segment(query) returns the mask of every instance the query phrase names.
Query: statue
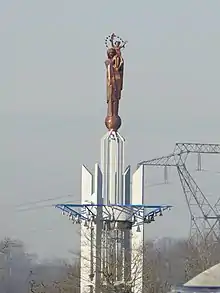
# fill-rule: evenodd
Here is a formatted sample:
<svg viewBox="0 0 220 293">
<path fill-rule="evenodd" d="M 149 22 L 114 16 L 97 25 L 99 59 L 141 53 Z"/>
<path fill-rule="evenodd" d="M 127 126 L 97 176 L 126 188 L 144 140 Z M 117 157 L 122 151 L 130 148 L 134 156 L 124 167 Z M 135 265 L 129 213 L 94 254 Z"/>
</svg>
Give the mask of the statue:
<svg viewBox="0 0 220 293">
<path fill-rule="evenodd" d="M 117 131 L 121 125 L 121 120 L 118 114 L 119 110 L 119 102 L 121 98 L 121 94 L 123 87 L 123 81 L 124 61 L 121 55 L 121 49 L 124 48 L 126 43 L 114 34 L 106 38 L 107 56 L 107 60 L 105 61 L 106 69 L 106 75 L 107 91 L 106 89 L 107 95 L 107 102 L 108 106 L 107 115 L 105 122 L 107 129 Z M 108 45 L 108 40 L 110 43 L 110 48 Z M 117 40 L 114 42 L 115 37 Z"/>
</svg>

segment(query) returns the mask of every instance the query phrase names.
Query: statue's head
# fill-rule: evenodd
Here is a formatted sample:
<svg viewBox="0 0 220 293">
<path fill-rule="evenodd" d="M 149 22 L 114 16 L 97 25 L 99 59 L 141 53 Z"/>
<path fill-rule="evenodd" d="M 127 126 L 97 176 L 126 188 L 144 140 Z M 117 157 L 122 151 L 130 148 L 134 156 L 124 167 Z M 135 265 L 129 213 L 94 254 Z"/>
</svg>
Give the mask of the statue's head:
<svg viewBox="0 0 220 293">
<path fill-rule="evenodd" d="M 116 54 L 116 50 L 113 48 L 109 48 L 107 51 L 107 55 L 109 59 L 112 59 Z"/>
</svg>

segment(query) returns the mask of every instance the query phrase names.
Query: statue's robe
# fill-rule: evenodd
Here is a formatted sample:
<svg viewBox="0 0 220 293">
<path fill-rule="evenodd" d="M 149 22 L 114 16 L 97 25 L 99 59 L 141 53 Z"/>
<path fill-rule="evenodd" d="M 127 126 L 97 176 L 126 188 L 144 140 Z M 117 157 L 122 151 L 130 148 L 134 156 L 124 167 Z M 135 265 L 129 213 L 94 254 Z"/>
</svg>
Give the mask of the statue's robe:
<svg viewBox="0 0 220 293">
<path fill-rule="evenodd" d="M 107 95 L 108 111 L 108 115 L 113 116 L 117 116 L 118 115 L 118 111 L 119 101 L 121 98 L 121 92 L 123 88 L 123 75 L 124 61 L 122 57 L 117 55 L 115 55 L 111 60 L 107 60 L 106 62 L 107 72 Z"/>
</svg>

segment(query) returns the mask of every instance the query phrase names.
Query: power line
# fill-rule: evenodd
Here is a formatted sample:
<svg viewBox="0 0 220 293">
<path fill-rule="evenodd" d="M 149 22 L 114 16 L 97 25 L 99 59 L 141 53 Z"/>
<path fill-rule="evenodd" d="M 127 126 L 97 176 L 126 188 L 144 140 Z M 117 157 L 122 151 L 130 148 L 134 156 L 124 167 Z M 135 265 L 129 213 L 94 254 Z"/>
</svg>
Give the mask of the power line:
<svg viewBox="0 0 220 293">
<path fill-rule="evenodd" d="M 34 201 L 32 201 L 28 202 L 15 205 L 15 207 L 19 207 L 23 206 L 32 205 L 45 202 L 51 201 L 64 198 L 68 197 L 72 197 L 72 195 L 66 195 L 64 196 L 59 196 L 45 199 Z"/>
<path fill-rule="evenodd" d="M 24 208 L 15 210 L 15 212 L 20 212 L 33 211 L 39 209 L 47 208 L 49 207 L 53 207 L 56 205 L 52 204 L 50 204 L 46 205 L 36 206 Z M 66 204 L 71 203 L 68 201 L 63 202 Z"/>
</svg>

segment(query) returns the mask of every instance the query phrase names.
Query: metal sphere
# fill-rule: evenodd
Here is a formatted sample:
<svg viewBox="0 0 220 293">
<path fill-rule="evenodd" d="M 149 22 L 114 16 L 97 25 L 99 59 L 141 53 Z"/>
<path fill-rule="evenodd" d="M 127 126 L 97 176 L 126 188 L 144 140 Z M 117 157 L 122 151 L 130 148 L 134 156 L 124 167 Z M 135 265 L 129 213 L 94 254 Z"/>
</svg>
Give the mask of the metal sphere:
<svg viewBox="0 0 220 293">
<path fill-rule="evenodd" d="M 111 130 L 116 131 L 120 128 L 122 121 L 121 123 L 121 119 L 120 116 L 107 116 L 105 119 L 105 124 L 108 130 L 110 131 Z"/>
</svg>

